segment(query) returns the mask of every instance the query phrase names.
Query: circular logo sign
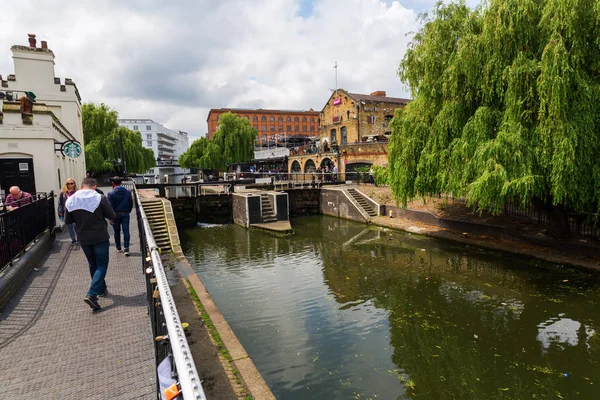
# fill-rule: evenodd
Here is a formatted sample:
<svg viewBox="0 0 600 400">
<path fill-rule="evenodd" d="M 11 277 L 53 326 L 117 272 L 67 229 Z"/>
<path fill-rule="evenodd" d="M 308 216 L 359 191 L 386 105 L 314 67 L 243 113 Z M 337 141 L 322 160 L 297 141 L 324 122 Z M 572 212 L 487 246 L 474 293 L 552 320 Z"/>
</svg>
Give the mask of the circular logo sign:
<svg viewBox="0 0 600 400">
<path fill-rule="evenodd" d="M 64 143 L 62 149 L 62 153 L 66 156 L 72 158 L 76 158 L 80 156 L 82 152 L 82 150 L 81 145 L 77 142 L 73 141 L 69 141 Z"/>
</svg>

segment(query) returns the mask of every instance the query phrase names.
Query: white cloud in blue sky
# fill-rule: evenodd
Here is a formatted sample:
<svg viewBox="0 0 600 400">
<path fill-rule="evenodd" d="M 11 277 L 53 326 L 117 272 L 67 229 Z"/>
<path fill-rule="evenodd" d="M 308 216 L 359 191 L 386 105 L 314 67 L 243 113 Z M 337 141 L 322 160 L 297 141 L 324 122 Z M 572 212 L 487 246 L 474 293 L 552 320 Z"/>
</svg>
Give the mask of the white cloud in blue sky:
<svg viewBox="0 0 600 400">
<path fill-rule="evenodd" d="M 66 0 L 30 0 L 26 2 L 15 2 L 3 9 L 0 27 L 0 73 L 4 76 L 13 72 L 10 45 L 27 43 L 26 33 L 36 33 L 39 40 L 47 40 L 56 57 L 56 76 L 73 79 L 77 84 L 84 101 L 104 102 L 118 111 L 122 118 L 150 118 L 171 128 L 188 131 L 194 138 L 206 133 L 206 119 L 209 108 L 238 107 L 321 110 L 335 84 L 333 65 L 338 62 L 338 86 L 354 92 L 367 93 L 385 89 L 389 96 L 408 97 L 408 89 L 397 78 L 397 69 L 410 40 L 408 33 L 417 30 L 417 14 L 433 6 L 435 1 L 327 0 L 183 0 L 168 2 L 161 0 L 104 0 L 75 2 Z"/>
</svg>

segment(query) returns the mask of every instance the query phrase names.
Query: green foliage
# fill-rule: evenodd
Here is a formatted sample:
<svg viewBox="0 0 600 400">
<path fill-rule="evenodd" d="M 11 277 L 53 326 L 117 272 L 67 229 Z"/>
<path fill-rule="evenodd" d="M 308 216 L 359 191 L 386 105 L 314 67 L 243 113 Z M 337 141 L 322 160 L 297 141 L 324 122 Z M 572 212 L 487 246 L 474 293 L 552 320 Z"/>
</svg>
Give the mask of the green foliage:
<svg viewBox="0 0 600 400">
<path fill-rule="evenodd" d="M 228 112 L 219 116 L 219 125 L 217 131 L 211 140 L 204 138 L 199 139 L 193 142 L 189 150 L 181 155 L 179 159 L 180 165 L 186 168 L 194 168 L 220 170 L 225 170 L 228 164 L 247 162 L 251 161 L 253 157 L 254 145 L 257 133 L 256 129 L 252 128 L 249 121 L 230 112 Z"/>
<path fill-rule="evenodd" d="M 600 201 L 600 114 L 597 109 L 600 99 L 600 7 L 595 0 L 489 0 L 472 11 L 462 1 L 451 4 L 438 3 L 431 16 L 422 16 L 423 27 L 414 37 L 399 68 L 399 78 L 410 86 L 414 100 L 403 110 L 397 110 L 391 124 L 389 181 L 395 196 L 404 204 L 415 197 L 448 193 L 468 198 L 470 204 L 499 213 L 504 201 L 517 201 L 526 206 L 536 198 L 551 204 L 566 204 L 580 211 L 597 211 Z"/>
<path fill-rule="evenodd" d="M 117 113 L 105 104 L 98 105 L 91 103 L 87 103 L 82 106 L 82 121 L 85 145 L 86 165 L 87 169 L 101 172 L 114 170 L 121 156 L 120 141 L 119 137 L 122 136 L 124 153 L 128 172 L 141 173 L 156 165 L 153 150 L 142 147 L 142 139 L 139 133 L 117 125 Z"/>
<path fill-rule="evenodd" d="M 384 185 L 388 185 L 389 183 L 389 172 L 388 168 L 379 166 L 377 165 L 373 165 L 373 171 L 375 182 L 378 186 Z"/>
</svg>

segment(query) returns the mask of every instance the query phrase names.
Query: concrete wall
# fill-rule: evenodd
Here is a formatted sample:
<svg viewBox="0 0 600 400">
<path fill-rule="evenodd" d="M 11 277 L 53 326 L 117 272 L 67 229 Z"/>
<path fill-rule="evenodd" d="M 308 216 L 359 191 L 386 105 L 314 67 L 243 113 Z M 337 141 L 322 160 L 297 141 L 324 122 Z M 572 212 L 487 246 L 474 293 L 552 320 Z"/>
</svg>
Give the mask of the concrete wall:
<svg viewBox="0 0 600 400">
<path fill-rule="evenodd" d="M 352 202 L 341 190 L 321 189 L 320 210 L 322 214 L 366 223 L 368 221 Z"/>
<path fill-rule="evenodd" d="M 244 194 L 232 194 L 232 207 L 233 221 L 234 223 L 244 227 L 249 228 L 251 224 L 261 223 L 262 219 L 261 200 L 260 195 Z"/>
</svg>

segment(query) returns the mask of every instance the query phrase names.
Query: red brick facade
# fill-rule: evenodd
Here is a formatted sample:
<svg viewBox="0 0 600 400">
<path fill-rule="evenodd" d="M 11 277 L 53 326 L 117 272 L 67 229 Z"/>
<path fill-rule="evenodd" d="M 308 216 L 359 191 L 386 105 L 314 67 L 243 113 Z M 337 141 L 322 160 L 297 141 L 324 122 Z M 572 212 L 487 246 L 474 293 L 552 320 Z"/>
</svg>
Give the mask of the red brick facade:
<svg viewBox="0 0 600 400">
<path fill-rule="evenodd" d="M 225 109 L 211 109 L 207 118 L 208 130 L 207 136 L 210 140 L 218 128 L 218 116 L 227 112 L 231 112 L 243 118 L 247 118 L 251 126 L 258 130 L 258 139 L 271 140 L 275 139 L 277 135 L 281 135 L 289 137 L 294 136 L 319 136 L 319 111 L 305 111 L 279 110 L 255 109 Z"/>
</svg>

